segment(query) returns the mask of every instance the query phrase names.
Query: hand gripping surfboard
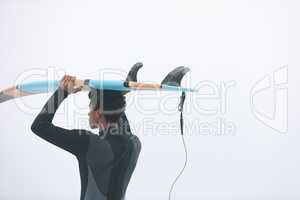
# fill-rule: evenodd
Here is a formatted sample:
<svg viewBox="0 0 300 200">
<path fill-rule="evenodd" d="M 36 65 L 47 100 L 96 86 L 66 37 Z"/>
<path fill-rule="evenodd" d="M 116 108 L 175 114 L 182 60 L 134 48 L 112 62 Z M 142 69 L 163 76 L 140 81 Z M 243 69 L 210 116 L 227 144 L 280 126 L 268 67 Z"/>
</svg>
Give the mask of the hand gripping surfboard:
<svg viewBox="0 0 300 200">
<path fill-rule="evenodd" d="M 83 91 L 89 91 L 91 88 L 105 90 L 114 90 L 123 92 L 124 94 L 134 90 L 156 90 L 169 91 L 192 92 L 196 92 L 197 90 L 190 88 L 185 88 L 180 86 L 181 81 L 184 76 L 190 69 L 186 67 L 181 66 L 176 68 L 169 73 L 163 80 L 161 84 L 153 83 L 147 83 L 137 82 L 137 71 L 144 65 L 141 63 L 136 63 L 131 69 L 128 74 L 126 80 L 97 80 L 87 79 L 83 80 L 77 79 L 75 82 L 75 87 L 83 86 Z M 39 81 L 35 81 L 25 82 L 8 88 L 0 91 L 0 103 L 16 98 L 36 94 L 46 93 L 55 91 L 59 86 L 59 80 L 43 80 Z"/>
</svg>

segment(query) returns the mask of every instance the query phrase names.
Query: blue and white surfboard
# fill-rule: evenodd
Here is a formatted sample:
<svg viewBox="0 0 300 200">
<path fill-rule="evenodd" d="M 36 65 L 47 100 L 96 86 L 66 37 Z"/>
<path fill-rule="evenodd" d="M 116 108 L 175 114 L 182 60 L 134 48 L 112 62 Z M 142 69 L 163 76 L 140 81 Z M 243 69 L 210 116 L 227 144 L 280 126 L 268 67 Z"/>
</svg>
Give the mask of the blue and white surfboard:
<svg viewBox="0 0 300 200">
<path fill-rule="evenodd" d="M 180 86 L 183 77 L 189 70 L 189 68 L 183 67 L 177 67 L 167 75 L 161 84 L 147 83 L 137 82 L 137 73 L 139 69 L 143 66 L 142 63 L 136 63 L 131 69 L 127 76 L 126 80 L 94 80 L 90 79 L 82 80 L 75 80 L 75 87 L 83 86 L 83 91 L 87 91 L 92 88 L 102 90 L 110 90 L 121 91 L 125 93 L 136 90 L 155 90 L 168 91 L 191 92 L 196 92 L 197 90 L 190 88 L 185 88 Z M 38 81 L 31 81 L 22 83 L 15 86 L 10 87 L 0 92 L 0 103 L 16 98 L 30 95 L 37 94 L 52 92 L 56 90 L 59 86 L 60 80 L 40 80 Z"/>
</svg>

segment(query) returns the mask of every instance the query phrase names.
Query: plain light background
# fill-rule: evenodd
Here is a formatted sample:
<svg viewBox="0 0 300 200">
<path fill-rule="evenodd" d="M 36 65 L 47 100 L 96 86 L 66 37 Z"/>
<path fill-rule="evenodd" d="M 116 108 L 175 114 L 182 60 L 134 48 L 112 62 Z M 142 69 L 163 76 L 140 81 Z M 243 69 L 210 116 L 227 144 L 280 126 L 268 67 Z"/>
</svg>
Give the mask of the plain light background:
<svg viewBox="0 0 300 200">
<path fill-rule="evenodd" d="M 0 87 L 4 88 L 25 79 L 32 80 L 48 77 L 59 78 L 66 72 L 79 78 L 99 78 L 105 71 L 105 78 L 125 78 L 126 73 L 135 62 L 143 62 L 144 66 L 137 75 L 140 81 L 160 82 L 169 71 L 178 66 L 182 65 L 190 67 L 191 71 L 183 81 L 183 85 L 194 87 L 203 81 L 219 87 L 223 83 L 234 83 L 228 90 L 224 99 L 196 99 L 194 94 L 187 97 L 185 118 L 189 161 L 186 171 L 176 185 L 172 199 L 239 200 L 293 200 L 300 199 L 300 167 L 299 104 L 300 96 L 297 89 L 299 82 L 299 2 L 278 0 L 172 0 L 157 1 L 117 0 L 104 1 L 100 0 L 74 1 L 62 0 L 44 1 L 30 0 L 26 1 L 10 0 L 0 0 L 0 66 L 1 72 Z M 75 157 L 39 138 L 31 132 L 30 125 L 44 104 L 50 94 L 26 97 L 19 101 L 10 101 L 0 105 L 1 114 L 0 159 L 0 198 L 4 200 L 27 199 L 41 199 L 45 200 L 62 199 L 68 200 L 79 199 L 80 191 L 79 171 Z M 167 199 L 170 185 L 181 168 L 184 160 L 184 153 L 179 134 L 179 117 L 177 106 L 179 94 L 153 93 L 144 92 L 140 94 L 132 93 L 127 95 L 128 103 L 127 114 L 135 133 L 142 140 L 142 150 L 138 164 L 127 191 L 127 200 Z M 288 92 L 288 131 L 281 133 L 265 125 L 254 116 L 250 106 L 251 88 L 265 76 L 273 77 L 273 72 L 284 66 L 288 66 L 288 83 L 284 87 Z M 54 119 L 54 123 L 69 128 L 87 128 L 87 117 L 88 101 L 86 93 L 80 93 L 68 98 L 62 105 Z M 206 134 L 196 125 L 200 123 L 217 124 L 219 119 L 233 126 L 235 131 L 230 135 Z M 274 113 L 273 87 L 255 102 L 263 113 Z M 211 114 L 203 114 L 195 107 L 195 103 L 200 105 L 204 109 L 211 109 L 217 112 Z"/>
</svg>

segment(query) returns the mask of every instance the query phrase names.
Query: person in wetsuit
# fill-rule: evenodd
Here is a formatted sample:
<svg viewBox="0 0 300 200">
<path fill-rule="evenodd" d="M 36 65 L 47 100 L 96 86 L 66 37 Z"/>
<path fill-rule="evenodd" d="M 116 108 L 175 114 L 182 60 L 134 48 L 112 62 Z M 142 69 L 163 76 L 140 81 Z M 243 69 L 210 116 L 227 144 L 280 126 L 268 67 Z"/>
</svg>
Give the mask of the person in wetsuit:
<svg viewBox="0 0 300 200">
<path fill-rule="evenodd" d="M 90 99 L 89 123 L 91 128 L 99 128 L 99 135 L 84 129 L 67 129 L 57 126 L 52 123 L 55 113 L 59 106 L 68 95 L 79 91 L 83 88 L 74 88 L 76 77 L 65 75 L 62 79 L 58 88 L 49 99 L 35 119 L 31 126 L 31 130 L 37 135 L 47 141 L 71 153 L 78 159 L 81 183 L 81 193 L 80 200 L 124 200 L 127 187 L 133 172 L 136 166 L 141 148 L 141 143 L 137 136 L 131 133 L 130 126 L 124 111 L 126 103 L 124 95 L 118 91 L 91 89 L 88 95 Z"/>
</svg>

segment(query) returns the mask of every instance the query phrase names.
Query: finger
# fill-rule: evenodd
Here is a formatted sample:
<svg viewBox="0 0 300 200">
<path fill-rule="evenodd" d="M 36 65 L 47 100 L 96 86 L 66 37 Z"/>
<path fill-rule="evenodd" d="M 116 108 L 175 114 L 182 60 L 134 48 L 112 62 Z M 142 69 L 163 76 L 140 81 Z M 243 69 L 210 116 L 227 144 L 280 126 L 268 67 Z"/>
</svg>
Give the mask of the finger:
<svg viewBox="0 0 300 200">
<path fill-rule="evenodd" d="M 64 80 L 64 83 L 65 85 L 68 84 L 68 77 L 66 76 Z"/>
<path fill-rule="evenodd" d="M 69 76 L 66 82 L 68 87 L 71 87 L 70 81 L 70 77 Z"/>
<path fill-rule="evenodd" d="M 67 84 L 69 84 L 70 80 L 70 76 L 68 76 L 67 79 Z"/>
<path fill-rule="evenodd" d="M 78 89 L 80 90 L 84 87 L 82 86 L 77 86 L 79 87 L 74 87 L 75 90 L 79 90 Z"/>
<path fill-rule="evenodd" d="M 74 88 L 74 84 L 72 80 L 72 76 L 70 76 L 68 82 L 68 84 L 70 88 Z"/>
<path fill-rule="evenodd" d="M 69 81 L 69 76 L 67 75 L 65 81 L 67 85 Z"/>
<path fill-rule="evenodd" d="M 64 87 L 65 89 L 68 85 L 68 83 L 65 79 L 64 83 Z"/>
<path fill-rule="evenodd" d="M 79 86 L 81 87 L 75 89 L 75 93 L 76 93 L 82 90 L 83 88 L 83 86 Z"/>
</svg>

